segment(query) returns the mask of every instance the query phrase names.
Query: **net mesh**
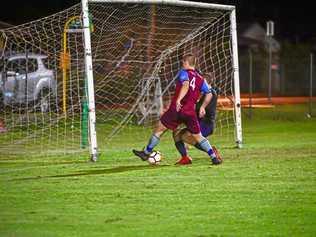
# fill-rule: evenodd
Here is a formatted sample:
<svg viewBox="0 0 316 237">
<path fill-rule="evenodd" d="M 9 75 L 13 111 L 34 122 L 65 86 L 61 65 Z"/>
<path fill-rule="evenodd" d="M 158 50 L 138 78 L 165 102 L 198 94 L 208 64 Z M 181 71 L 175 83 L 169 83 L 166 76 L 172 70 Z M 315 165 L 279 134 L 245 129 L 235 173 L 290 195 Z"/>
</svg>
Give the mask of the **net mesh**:
<svg viewBox="0 0 316 237">
<path fill-rule="evenodd" d="M 142 129 L 147 132 L 167 107 L 174 93 L 176 76 L 181 66 L 181 57 L 188 52 L 197 55 L 197 68 L 203 74 L 208 75 L 209 84 L 220 88 L 220 94 L 216 124 L 216 136 L 221 137 L 227 135 L 233 141 L 234 126 L 233 111 L 233 68 L 232 64 L 230 12 L 222 10 L 165 5 L 102 3 L 90 3 L 89 8 L 95 94 L 98 141 L 101 150 L 111 142 L 113 138 L 130 137 L 134 142 L 145 139 L 140 135 Z M 0 31 L 1 51 L 1 90 L 2 98 L 0 120 L 0 152 L 12 153 L 31 152 L 38 154 L 50 154 L 74 152 L 86 152 L 88 147 L 87 116 L 87 85 L 84 69 L 84 42 L 81 17 L 81 5 L 79 4 L 64 11 L 30 23 Z"/>
</svg>

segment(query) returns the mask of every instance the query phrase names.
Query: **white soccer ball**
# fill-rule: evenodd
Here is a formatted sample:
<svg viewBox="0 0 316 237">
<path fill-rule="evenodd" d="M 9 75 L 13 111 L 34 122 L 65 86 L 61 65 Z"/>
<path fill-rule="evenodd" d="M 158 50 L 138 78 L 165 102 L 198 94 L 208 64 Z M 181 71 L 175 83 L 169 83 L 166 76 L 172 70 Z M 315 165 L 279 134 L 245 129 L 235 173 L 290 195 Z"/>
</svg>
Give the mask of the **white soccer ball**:
<svg viewBox="0 0 316 237">
<path fill-rule="evenodd" d="M 153 151 L 149 156 L 148 160 L 147 160 L 150 164 L 154 165 L 158 165 L 160 162 L 162 158 L 162 156 L 160 152 L 158 151 Z"/>
</svg>

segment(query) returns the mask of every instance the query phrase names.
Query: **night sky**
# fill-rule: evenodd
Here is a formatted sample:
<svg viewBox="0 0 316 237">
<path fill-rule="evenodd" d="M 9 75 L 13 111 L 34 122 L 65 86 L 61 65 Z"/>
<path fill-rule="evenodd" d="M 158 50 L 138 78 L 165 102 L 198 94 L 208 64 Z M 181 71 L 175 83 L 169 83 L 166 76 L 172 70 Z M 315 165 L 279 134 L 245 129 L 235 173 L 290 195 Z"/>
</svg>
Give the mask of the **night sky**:
<svg viewBox="0 0 316 237">
<path fill-rule="evenodd" d="M 208 1 L 214 3 L 236 5 L 237 9 L 237 22 L 259 22 L 264 28 L 266 20 L 271 20 L 275 21 L 276 38 L 283 40 L 288 40 L 294 42 L 316 42 L 316 26 L 315 28 L 316 19 L 315 8 L 312 7 L 312 1 L 281 1 L 235 0 L 221 0 L 217 1 Z M 27 0 L 23 1 L 19 0 L 9 0 L 1 4 L 1 12 L 0 21 L 2 21 L 17 25 L 49 15 L 57 12 L 80 2 L 80 0 Z"/>
</svg>

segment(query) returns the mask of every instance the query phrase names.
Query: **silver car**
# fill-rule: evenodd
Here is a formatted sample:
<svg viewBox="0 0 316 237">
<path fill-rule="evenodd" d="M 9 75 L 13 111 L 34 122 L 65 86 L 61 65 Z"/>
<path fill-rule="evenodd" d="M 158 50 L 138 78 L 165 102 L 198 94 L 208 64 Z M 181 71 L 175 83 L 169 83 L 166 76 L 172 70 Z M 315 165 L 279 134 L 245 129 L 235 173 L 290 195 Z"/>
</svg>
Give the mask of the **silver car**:
<svg viewBox="0 0 316 237">
<path fill-rule="evenodd" d="M 16 106 L 39 110 L 43 112 L 49 111 L 52 104 L 56 104 L 57 84 L 53 70 L 48 69 L 47 56 L 39 54 L 14 54 L 2 60 L 2 63 L 0 77 L 0 97 L 2 97 L 0 102 L 5 106 L 10 106 L 14 109 Z"/>
</svg>

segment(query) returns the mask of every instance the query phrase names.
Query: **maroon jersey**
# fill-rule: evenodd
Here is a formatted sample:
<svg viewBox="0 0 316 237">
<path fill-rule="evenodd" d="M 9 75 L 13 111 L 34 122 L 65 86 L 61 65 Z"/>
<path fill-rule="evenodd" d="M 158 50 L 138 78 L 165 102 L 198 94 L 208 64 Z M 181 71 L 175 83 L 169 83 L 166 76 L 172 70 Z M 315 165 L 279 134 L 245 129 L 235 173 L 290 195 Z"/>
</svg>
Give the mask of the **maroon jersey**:
<svg viewBox="0 0 316 237">
<path fill-rule="evenodd" d="M 209 93 L 209 88 L 206 82 L 202 76 L 195 70 L 186 70 L 182 69 L 178 74 L 178 78 L 177 78 L 175 94 L 173 98 L 171 103 L 171 107 L 176 107 L 176 101 L 180 92 L 183 82 L 188 80 L 189 82 L 189 89 L 187 93 L 181 102 L 182 106 L 181 111 L 179 112 L 186 114 L 191 114 L 195 113 L 195 106 L 200 96 L 201 92 L 205 93 Z"/>
</svg>

